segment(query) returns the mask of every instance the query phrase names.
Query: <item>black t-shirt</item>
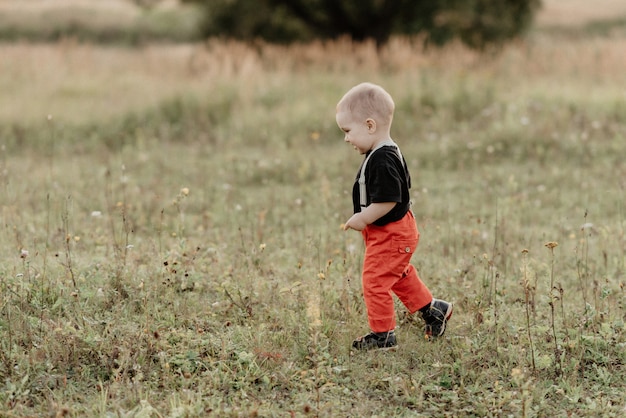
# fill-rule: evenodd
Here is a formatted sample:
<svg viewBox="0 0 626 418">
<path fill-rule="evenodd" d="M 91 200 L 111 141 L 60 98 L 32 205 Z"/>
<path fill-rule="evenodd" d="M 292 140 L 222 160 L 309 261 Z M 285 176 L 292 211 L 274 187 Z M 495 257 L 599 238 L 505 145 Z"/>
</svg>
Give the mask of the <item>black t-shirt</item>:
<svg viewBox="0 0 626 418">
<path fill-rule="evenodd" d="M 410 200 L 409 189 L 411 185 L 410 175 L 405 161 L 401 161 L 396 146 L 384 146 L 373 152 L 368 161 L 365 170 L 365 181 L 367 193 L 367 206 L 372 203 L 393 202 L 397 203 L 390 212 L 374 222 L 375 225 L 380 226 L 402 219 L 410 208 Z M 358 181 L 361 169 L 358 171 L 352 194 L 353 199 L 354 213 L 360 212 L 360 190 Z"/>
</svg>

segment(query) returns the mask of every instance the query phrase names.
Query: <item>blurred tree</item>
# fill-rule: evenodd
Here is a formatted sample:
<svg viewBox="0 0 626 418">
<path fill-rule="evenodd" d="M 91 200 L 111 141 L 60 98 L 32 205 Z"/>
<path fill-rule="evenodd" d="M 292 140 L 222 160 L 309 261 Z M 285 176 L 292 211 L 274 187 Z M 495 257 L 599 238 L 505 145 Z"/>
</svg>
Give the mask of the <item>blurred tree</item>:
<svg viewBox="0 0 626 418">
<path fill-rule="evenodd" d="M 157 5 L 163 1 L 161 0 L 132 0 L 133 4 L 134 3 L 138 6 L 144 8 L 151 8 Z"/>
<path fill-rule="evenodd" d="M 483 48 L 489 45 L 502 43 L 519 35 L 529 26 L 536 11 L 541 6 L 541 0 L 319 0 L 183 0 L 201 4 L 206 12 L 204 27 L 205 36 L 221 35 L 244 39 L 262 38 L 274 42 L 287 42 L 320 38 L 327 39 L 348 35 L 357 40 L 373 39 L 379 44 L 385 43 L 392 34 L 423 34 L 427 42 L 440 45 L 457 38 L 473 48 Z"/>
</svg>

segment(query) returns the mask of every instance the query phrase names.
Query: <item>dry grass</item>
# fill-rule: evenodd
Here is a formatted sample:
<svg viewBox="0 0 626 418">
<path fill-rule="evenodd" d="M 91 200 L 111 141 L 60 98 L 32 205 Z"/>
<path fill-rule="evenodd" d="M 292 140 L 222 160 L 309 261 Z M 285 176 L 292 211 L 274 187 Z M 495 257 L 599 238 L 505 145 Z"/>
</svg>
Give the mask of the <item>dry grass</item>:
<svg viewBox="0 0 626 418">
<path fill-rule="evenodd" d="M 104 119 L 152 106 L 175 95 L 211 95 L 218 79 L 223 83 L 225 79 L 238 83 L 243 80 L 253 89 L 259 72 L 287 78 L 295 73 L 329 71 L 340 73 L 348 83 L 365 75 L 374 80 L 382 72 L 393 72 L 401 82 L 417 82 L 424 72 L 435 71 L 479 83 L 496 78 L 512 97 L 529 94 L 565 96 L 564 100 L 592 97 L 615 100 L 623 98 L 626 91 L 615 90 L 614 85 L 626 85 L 626 53 L 626 42 L 623 38 L 557 39 L 537 32 L 525 41 L 508 46 L 501 52 L 488 58 L 454 44 L 442 50 L 425 51 L 418 40 L 396 38 L 379 53 L 373 44 L 356 45 L 347 40 L 302 46 L 284 47 L 265 45 L 249 46 L 238 43 L 211 42 L 207 45 L 148 46 L 137 50 L 114 47 L 83 45 L 68 41 L 56 45 L 0 44 L 0 54 L 3 58 L 0 82 L 4 94 L 0 98 L 0 121 L 24 123 L 44 120 L 50 114 L 62 121 L 77 123 L 95 119 Z M 0 0 L 0 14 L 11 21 L 45 19 L 56 10 L 86 10 L 100 25 L 121 24 L 131 25 L 140 13 L 137 5 L 125 0 L 102 2 L 91 0 L 69 0 L 50 2 L 42 0 L 16 1 Z M 539 25 L 579 25 L 593 20 L 626 14 L 626 3 L 618 0 L 600 0 L 592 5 L 582 0 L 546 0 L 538 18 Z M 162 2 L 161 8 L 176 7 L 176 2 Z"/>
<path fill-rule="evenodd" d="M 69 41 L 54 45 L 12 44 L 0 45 L 0 54 L 4 57 L 0 81 L 4 93 L 0 99 L 0 121 L 26 123 L 44 119 L 50 114 L 59 120 L 73 122 L 108 118 L 152 106 L 174 95 L 210 96 L 218 83 L 233 82 L 260 87 L 258 74 L 278 78 L 330 70 L 349 83 L 363 77 L 376 78 L 385 73 L 393 73 L 398 83 L 415 82 L 426 73 L 436 72 L 455 79 L 466 79 L 475 83 L 492 82 L 499 83 L 495 88 L 505 88 L 512 98 L 523 95 L 549 95 L 571 100 L 583 97 L 616 100 L 624 98 L 625 90 L 615 89 L 616 85 L 626 86 L 626 53 L 626 39 L 601 38 L 582 40 L 560 40 L 557 46 L 548 36 L 538 35 L 528 40 L 511 45 L 492 57 L 485 57 L 454 44 L 442 50 L 423 50 L 419 42 L 397 37 L 379 53 L 373 44 L 354 44 L 348 40 L 288 47 L 265 45 L 250 46 L 235 42 L 211 42 L 205 45 L 154 45 L 139 49 L 84 45 Z"/>
<path fill-rule="evenodd" d="M 38 0 L 18 1 L 0 0 L 0 22 L 7 27 L 37 28 L 41 30 L 49 26 L 52 21 L 58 26 L 82 24 L 101 30 L 113 28 L 128 28 L 135 23 L 140 16 L 141 10 L 131 2 L 122 0 L 102 1 L 78 0 L 70 0 L 50 1 Z"/>
<path fill-rule="evenodd" d="M 0 82 L 4 92 L 0 106 L 0 119 L 5 121 L 28 122 L 45 119 L 49 113 L 58 119 L 73 122 L 81 122 L 87 119 L 104 119 L 154 105 L 172 95 L 211 85 L 211 81 L 191 74 L 188 63 L 194 49 L 190 46 L 147 47 L 140 50 L 100 47 L 65 42 L 57 45 L 12 44 L 0 46 L 2 56 L 6 58 Z"/>
<path fill-rule="evenodd" d="M 542 26 L 579 26 L 593 21 L 611 19 L 620 16 L 626 16 L 626 3 L 622 0 L 597 0 L 592 2 L 585 0 L 543 0 L 543 7 L 537 17 L 537 25 Z"/>
</svg>

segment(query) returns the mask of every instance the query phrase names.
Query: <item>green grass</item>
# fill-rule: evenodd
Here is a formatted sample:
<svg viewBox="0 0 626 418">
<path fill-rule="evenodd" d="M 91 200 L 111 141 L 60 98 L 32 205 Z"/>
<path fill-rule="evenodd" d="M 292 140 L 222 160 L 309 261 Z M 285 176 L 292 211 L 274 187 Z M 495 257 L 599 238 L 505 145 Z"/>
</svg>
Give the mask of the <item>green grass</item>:
<svg viewBox="0 0 626 418">
<path fill-rule="evenodd" d="M 125 3 L 117 1 L 110 7 L 85 3 L 62 3 L 54 6 L 42 1 L 39 6 L 23 7 L 7 4 L 3 8 L 3 12 L 0 16 L 0 40 L 7 41 L 53 42 L 69 38 L 83 42 L 109 43 L 132 46 L 155 41 L 178 42 L 187 42 L 200 39 L 200 14 L 196 7 L 186 5 L 173 8 L 140 8 L 129 2 Z"/>
<path fill-rule="evenodd" d="M 561 90 L 545 90 L 542 76 L 526 76 L 517 87 L 507 71 L 491 73 L 487 63 L 472 70 L 437 70 L 436 63 L 417 78 L 410 69 L 337 71 L 258 71 L 251 80 L 224 79 L 205 99 L 184 94 L 151 107 L 106 119 L 85 118 L 85 123 L 21 120 L 3 124 L 0 157 L 1 250 L 0 275 L 0 400 L 5 416 L 126 416 L 130 417 L 261 416 L 622 416 L 625 408 L 624 272 L 626 257 L 624 194 L 626 119 L 617 81 L 609 77 L 599 97 L 584 94 L 592 76 L 568 75 Z M 412 170 L 414 208 L 422 239 L 413 261 L 435 295 L 457 303 L 446 337 L 431 344 L 424 340 L 420 319 L 408 317 L 398 304 L 400 348 L 395 352 L 350 353 L 351 339 L 368 330 L 360 288 L 361 240 L 359 234 L 338 229 L 351 213 L 349 191 L 361 158 L 343 140 L 334 120 L 334 106 L 345 90 L 365 78 L 387 85 L 398 105 L 393 132 Z"/>
</svg>

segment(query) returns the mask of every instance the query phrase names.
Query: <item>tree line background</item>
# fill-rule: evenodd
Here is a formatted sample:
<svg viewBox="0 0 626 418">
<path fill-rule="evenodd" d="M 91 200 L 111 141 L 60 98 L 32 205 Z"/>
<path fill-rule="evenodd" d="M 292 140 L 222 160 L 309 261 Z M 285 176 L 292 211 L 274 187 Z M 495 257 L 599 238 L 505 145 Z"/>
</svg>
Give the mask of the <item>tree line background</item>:
<svg viewBox="0 0 626 418">
<path fill-rule="evenodd" d="M 308 41 L 314 39 L 331 39 L 347 35 L 358 41 L 373 39 L 379 45 L 385 43 L 392 34 L 422 35 L 428 44 L 441 45 L 457 38 L 470 47 L 480 49 L 505 42 L 518 36 L 529 27 L 535 13 L 541 5 L 540 0 L 349 0 L 184 0 L 203 6 L 204 16 L 202 23 L 202 33 L 206 36 L 224 36 L 247 40 L 260 38 L 272 42 Z"/>
<path fill-rule="evenodd" d="M 67 38 L 96 43 L 139 44 L 154 41 L 179 42 L 198 42 L 208 37 L 231 38 L 247 41 L 263 40 L 272 43 L 308 42 L 317 39 L 333 39 L 346 36 L 356 41 L 373 40 L 380 46 L 394 34 L 415 36 L 429 45 L 439 46 L 456 39 L 473 48 L 480 49 L 500 45 L 523 34 L 530 26 L 536 13 L 542 5 L 542 0 L 289 0 L 183 0 L 168 7 L 162 0 L 128 0 L 127 14 L 120 13 L 120 6 L 103 13 L 93 13 L 89 9 L 69 3 L 57 4 L 41 3 L 41 8 L 7 7 L 0 15 L 0 41 L 54 41 Z"/>
</svg>

